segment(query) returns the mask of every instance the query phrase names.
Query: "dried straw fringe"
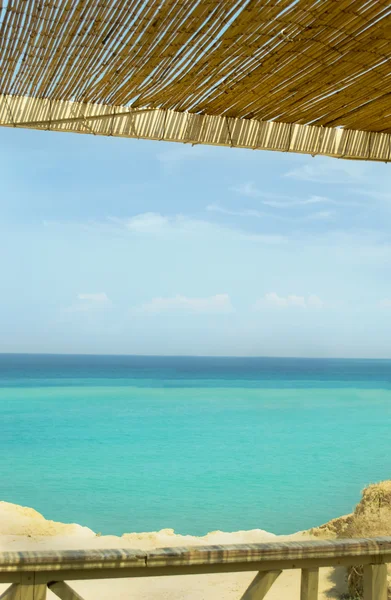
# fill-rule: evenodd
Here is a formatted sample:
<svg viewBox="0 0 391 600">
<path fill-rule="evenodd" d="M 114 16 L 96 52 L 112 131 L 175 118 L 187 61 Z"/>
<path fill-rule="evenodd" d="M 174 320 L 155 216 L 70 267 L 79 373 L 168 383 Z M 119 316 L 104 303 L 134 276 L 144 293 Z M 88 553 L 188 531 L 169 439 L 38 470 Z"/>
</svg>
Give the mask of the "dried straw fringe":
<svg viewBox="0 0 391 600">
<path fill-rule="evenodd" d="M 0 95 L 16 96 L 134 108 L 156 108 L 214 116 L 345 128 L 377 132 L 391 132 L 390 78 L 391 36 L 391 8 L 388 0 L 188 0 L 8 0 L 0 24 Z"/>
</svg>

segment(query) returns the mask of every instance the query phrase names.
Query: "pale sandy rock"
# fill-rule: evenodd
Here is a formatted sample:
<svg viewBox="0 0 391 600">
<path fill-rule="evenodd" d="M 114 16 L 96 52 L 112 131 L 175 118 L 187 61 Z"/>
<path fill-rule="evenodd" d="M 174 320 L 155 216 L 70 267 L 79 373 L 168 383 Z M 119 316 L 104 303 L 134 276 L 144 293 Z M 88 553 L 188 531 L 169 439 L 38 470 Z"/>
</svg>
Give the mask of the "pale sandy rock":
<svg viewBox="0 0 391 600">
<path fill-rule="evenodd" d="M 195 536 L 178 534 L 172 529 L 164 529 L 157 532 L 130 533 L 122 535 L 122 539 L 137 547 L 144 549 L 160 547 L 185 546 L 192 546 L 220 544 L 247 543 L 253 543 L 277 540 L 277 536 L 271 533 L 261 530 L 240 531 L 231 533 L 218 531 L 211 532 L 203 536 Z"/>
<path fill-rule="evenodd" d="M 33 509 L 16 505 L 6 502 L 0 502 L 0 535 L 42 536 L 72 536 L 76 535 L 82 537 L 94 537 L 95 533 L 87 527 L 83 527 L 77 524 L 65 524 L 45 519 L 42 515 Z"/>
</svg>

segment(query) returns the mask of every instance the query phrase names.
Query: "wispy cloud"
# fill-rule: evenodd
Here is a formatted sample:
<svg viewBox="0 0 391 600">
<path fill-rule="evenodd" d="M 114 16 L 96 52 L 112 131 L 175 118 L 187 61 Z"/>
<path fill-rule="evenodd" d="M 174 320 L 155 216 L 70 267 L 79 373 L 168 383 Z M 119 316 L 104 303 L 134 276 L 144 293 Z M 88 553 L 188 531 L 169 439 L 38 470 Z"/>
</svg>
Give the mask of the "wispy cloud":
<svg viewBox="0 0 391 600">
<path fill-rule="evenodd" d="M 214 239 L 218 236 L 234 240 L 244 240 L 256 242 L 263 244 L 283 244 L 287 242 L 286 236 L 276 233 L 255 233 L 233 225 L 219 224 L 209 220 L 195 218 L 181 214 L 165 215 L 153 212 L 147 212 L 128 217 L 110 217 L 97 221 L 72 222 L 58 221 L 43 221 L 43 227 L 69 227 L 76 228 L 86 231 L 96 231 L 117 236 L 126 237 L 130 235 L 146 236 L 151 235 L 167 238 L 180 237 L 210 237 Z"/>
<path fill-rule="evenodd" d="M 272 200 L 263 200 L 262 203 L 271 207 L 284 209 L 299 206 L 307 206 L 323 204 L 330 204 L 335 205 L 339 204 L 338 202 L 329 198 L 322 196 L 313 195 L 308 198 L 304 199 L 291 198 L 291 199 L 286 201 Z"/>
<path fill-rule="evenodd" d="M 103 304 L 109 303 L 110 301 L 106 293 L 104 292 L 101 292 L 97 293 L 81 293 L 77 295 L 78 299 L 82 301 L 86 301 L 94 303 Z"/>
<path fill-rule="evenodd" d="M 249 182 L 230 189 L 240 195 L 248 198 L 259 199 L 262 204 L 269 207 L 281 209 L 288 209 L 296 207 L 301 207 L 324 204 L 333 205 L 355 205 L 358 203 L 348 203 L 344 201 L 338 201 L 322 195 L 311 195 L 306 198 L 298 198 L 294 196 L 282 195 L 261 191 L 263 190 L 257 188 L 253 182 Z"/>
<path fill-rule="evenodd" d="M 272 218 L 280 221 L 299 222 L 334 219 L 336 212 L 331 210 L 314 212 L 305 215 L 297 216 L 289 216 L 268 212 L 264 212 L 252 209 L 236 210 L 229 209 L 217 204 L 211 204 L 206 207 L 206 210 L 210 212 L 215 212 L 227 215 L 233 216 L 257 218 Z"/>
<path fill-rule="evenodd" d="M 260 218 L 266 216 L 271 216 L 266 213 L 256 210 L 252 209 L 238 210 L 234 210 L 228 209 L 220 205 L 214 203 L 207 206 L 206 210 L 210 212 L 215 212 L 227 215 L 235 216 L 248 217 L 253 217 Z"/>
<path fill-rule="evenodd" d="M 330 184 L 343 183 L 351 184 L 354 181 L 361 180 L 364 175 L 365 168 L 353 162 L 343 161 L 339 161 L 336 159 L 312 159 L 312 162 L 307 162 L 296 168 L 285 173 L 285 177 L 301 181 L 305 181 Z"/>
<path fill-rule="evenodd" d="M 382 192 L 375 190 L 372 188 L 367 190 L 363 189 L 356 189 L 352 190 L 353 193 L 359 195 L 368 197 L 372 199 L 380 201 L 391 202 L 391 193 L 387 192 Z"/>
<path fill-rule="evenodd" d="M 117 226 L 135 235 L 186 236 L 215 236 L 218 234 L 227 236 L 238 239 L 245 239 L 267 244 L 277 244 L 284 243 L 286 240 L 284 236 L 277 234 L 260 234 L 248 232 L 242 229 L 221 225 L 200 219 L 195 219 L 181 214 L 171 215 L 165 215 L 149 212 L 151 213 L 143 213 L 127 219 L 111 218 L 111 222 Z"/>
<path fill-rule="evenodd" d="M 204 298 L 194 298 L 181 295 L 177 295 L 173 297 L 157 297 L 146 303 L 138 307 L 131 309 L 133 313 L 153 315 L 165 313 L 171 313 L 212 314 L 228 314 L 234 311 L 230 298 L 228 294 L 218 294 Z"/>
<path fill-rule="evenodd" d="M 251 198 L 257 198 L 261 196 L 262 196 L 263 192 L 257 188 L 253 182 L 247 182 L 231 188 L 231 190 L 237 192 L 239 195 Z"/>
<path fill-rule="evenodd" d="M 261 310 L 266 307 L 285 308 L 293 307 L 305 309 L 319 309 L 324 306 L 324 302 L 316 295 L 309 295 L 308 297 L 295 295 L 280 296 L 275 292 L 269 292 L 255 302 L 254 306 L 254 310 Z"/>
<path fill-rule="evenodd" d="M 301 218 L 301 220 L 312 221 L 316 221 L 329 220 L 334 219 L 336 215 L 336 211 L 318 211 L 320 212 L 312 213 Z"/>
<path fill-rule="evenodd" d="M 128 231 L 133 233 L 148 234 L 155 234 L 170 230 L 179 230 L 186 225 L 187 219 L 181 215 L 177 215 L 172 217 L 162 215 L 159 213 L 148 212 L 150 213 L 144 213 L 128 218 L 110 218 L 109 220 L 113 223 L 124 228 Z"/>
<path fill-rule="evenodd" d="M 79 293 L 77 296 L 77 302 L 66 308 L 65 308 L 64 312 L 70 313 L 87 312 L 99 310 L 106 308 L 111 306 L 111 301 L 105 292 L 98 292 L 94 293 Z"/>
</svg>

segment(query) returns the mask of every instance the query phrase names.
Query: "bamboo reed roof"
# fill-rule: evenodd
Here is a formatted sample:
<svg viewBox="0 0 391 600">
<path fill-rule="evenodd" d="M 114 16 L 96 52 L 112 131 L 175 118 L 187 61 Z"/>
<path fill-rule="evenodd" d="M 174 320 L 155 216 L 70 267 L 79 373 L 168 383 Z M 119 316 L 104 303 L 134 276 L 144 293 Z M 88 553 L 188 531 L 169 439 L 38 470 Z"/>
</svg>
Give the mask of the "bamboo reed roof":
<svg viewBox="0 0 391 600">
<path fill-rule="evenodd" d="M 326 154 L 344 157 L 389 160 L 391 155 L 391 0 L 4 0 L 0 12 L 0 125 L 201 143 Z"/>
</svg>

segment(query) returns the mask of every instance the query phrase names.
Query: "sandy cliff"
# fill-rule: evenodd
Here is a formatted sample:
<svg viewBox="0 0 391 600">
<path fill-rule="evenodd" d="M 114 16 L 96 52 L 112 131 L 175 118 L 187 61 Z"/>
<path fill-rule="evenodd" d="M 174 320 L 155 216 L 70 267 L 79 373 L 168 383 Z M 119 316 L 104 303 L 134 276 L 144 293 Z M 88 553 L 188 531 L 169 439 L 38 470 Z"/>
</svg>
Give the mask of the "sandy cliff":
<svg viewBox="0 0 391 600">
<path fill-rule="evenodd" d="M 123 536 L 98 536 L 91 529 L 75 524 L 65 524 L 47 520 L 35 510 L 0 501 L 0 550 L 76 549 L 81 548 L 139 548 L 144 550 L 157 547 L 244 543 L 253 543 L 277 540 L 291 540 L 311 537 L 306 533 L 299 533 L 288 536 L 277 536 L 262 530 L 240 531 L 231 533 L 216 531 L 201 537 L 176 534 L 173 530 L 167 529 L 157 532 L 124 534 Z M 72 587 L 86 600 L 104 600 L 111 598 L 118 600 L 130 600 L 136 597 L 140 600 L 219 600 L 238 600 L 254 577 L 255 573 L 229 573 L 222 575 L 213 575 L 170 577 L 128 580 L 82 581 L 72 582 Z M 268 600 L 279 600 L 283 598 L 300 598 L 300 571 L 286 571 L 277 580 L 268 594 Z M 337 598 L 339 593 L 345 589 L 344 572 L 331 569 L 323 569 L 320 578 L 320 600 Z M 47 600 L 54 600 L 55 596 L 49 591 Z M 0 585 L 0 594 L 6 589 L 7 585 Z"/>
</svg>

